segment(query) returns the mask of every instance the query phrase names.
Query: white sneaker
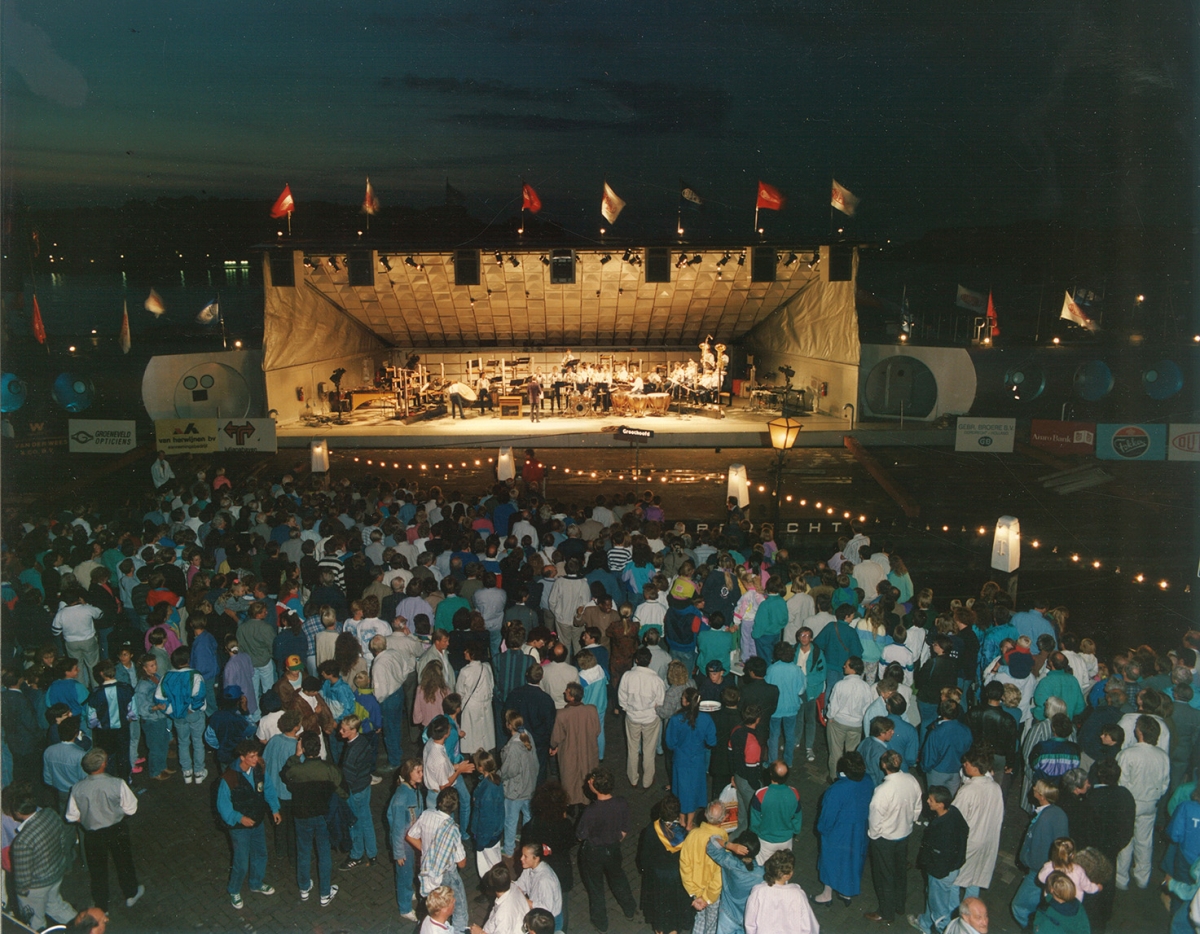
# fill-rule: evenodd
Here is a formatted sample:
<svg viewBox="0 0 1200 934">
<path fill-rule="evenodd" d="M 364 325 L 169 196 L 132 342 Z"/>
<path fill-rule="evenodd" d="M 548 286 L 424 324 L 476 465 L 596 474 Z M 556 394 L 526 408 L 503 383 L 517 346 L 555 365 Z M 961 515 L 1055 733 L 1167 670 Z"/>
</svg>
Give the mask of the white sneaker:
<svg viewBox="0 0 1200 934">
<path fill-rule="evenodd" d="M 372 774 L 371 779 L 371 785 L 375 785 L 381 783 L 383 780 L 382 776 Z"/>
<path fill-rule="evenodd" d="M 416 923 L 418 919 L 415 911 L 411 911 L 403 913 L 399 916 L 402 918 L 411 922 Z"/>
<path fill-rule="evenodd" d="M 301 890 L 299 894 L 302 901 L 307 901 L 311 894 L 313 888 L 313 884 L 311 880 L 308 888 Z"/>
<path fill-rule="evenodd" d="M 811 762 L 815 761 L 815 755 L 814 750 L 808 749 L 806 753 L 806 757 L 807 761 Z"/>
<path fill-rule="evenodd" d="M 194 783 L 199 786 L 204 780 L 207 776 L 207 770 L 195 773 L 194 778 Z"/>
<path fill-rule="evenodd" d="M 139 885 L 134 895 L 125 900 L 125 904 L 127 908 L 132 908 L 145 893 L 145 889 L 144 885 Z"/>
<path fill-rule="evenodd" d="M 183 774 L 183 779 L 186 784 L 193 784 L 193 773 L 189 771 L 185 771 Z"/>
<path fill-rule="evenodd" d="M 338 894 L 339 887 L 336 885 L 331 885 L 329 895 L 320 897 L 320 903 L 321 907 L 327 907 Z"/>
</svg>

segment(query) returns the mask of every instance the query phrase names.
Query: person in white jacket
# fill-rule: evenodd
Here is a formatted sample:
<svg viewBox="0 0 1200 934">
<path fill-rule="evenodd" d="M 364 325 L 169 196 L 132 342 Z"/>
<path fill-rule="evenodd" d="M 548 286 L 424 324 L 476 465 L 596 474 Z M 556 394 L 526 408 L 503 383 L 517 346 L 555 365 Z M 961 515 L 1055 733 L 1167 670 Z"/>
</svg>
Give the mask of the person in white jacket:
<svg viewBox="0 0 1200 934">
<path fill-rule="evenodd" d="M 965 777 L 954 799 L 954 805 L 964 817 L 969 829 L 965 861 L 958 874 L 956 884 L 964 890 L 964 897 L 978 897 L 980 890 L 990 887 L 1000 844 L 1000 837 L 1005 808 L 1003 791 L 991 773 L 994 758 L 990 750 L 974 745 L 963 757 L 962 770 Z"/>
<path fill-rule="evenodd" d="M 1167 792 L 1170 779 L 1170 762 L 1168 753 L 1158 747 L 1159 725 L 1153 717 L 1143 715 L 1138 718 L 1135 729 L 1136 744 L 1121 751 L 1117 756 L 1117 762 L 1121 769 L 1120 785 L 1128 789 L 1134 798 L 1136 808 L 1133 840 L 1118 854 L 1116 870 L 1116 885 L 1118 890 L 1127 890 L 1131 875 L 1131 863 L 1134 882 L 1140 888 L 1147 888 L 1152 866 L 1153 836 L 1157 805 L 1160 798 Z"/>
</svg>

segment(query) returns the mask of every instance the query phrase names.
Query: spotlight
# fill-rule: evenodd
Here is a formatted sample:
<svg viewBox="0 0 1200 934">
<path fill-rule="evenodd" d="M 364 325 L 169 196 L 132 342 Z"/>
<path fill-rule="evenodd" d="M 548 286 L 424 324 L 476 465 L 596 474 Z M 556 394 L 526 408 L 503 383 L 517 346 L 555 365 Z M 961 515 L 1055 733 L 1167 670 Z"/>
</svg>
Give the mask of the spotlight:
<svg viewBox="0 0 1200 934">
<path fill-rule="evenodd" d="M 303 260 L 303 264 L 306 268 L 310 269 L 314 268 L 314 262 L 312 258 L 306 255 Z"/>
<path fill-rule="evenodd" d="M 622 261 L 626 263 L 630 262 L 632 255 L 630 250 L 626 249 L 622 257 Z"/>
<path fill-rule="evenodd" d="M 601 257 L 599 261 L 601 265 L 607 264 L 612 258 L 610 254 L 606 253 Z"/>
<path fill-rule="evenodd" d="M 716 264 L 718 267 L 722 267 L 726 265 L 731 259 L 731 253 L 727 251 L 720 260 L 718 260 Z"/>
<path fill-rule="evenodd" d="M 413 256 L 410 255 L 405 257 L 404 263 L 409 266 L 413 268 L 418 268 L 418 265 L 415 260 Z"/>
<path fill-rule="evenodd" d="M 388 257 L 381 255 L 379 259 L 380 264 L 385 271 L 391 271 L 390 263 Z"/>
<path fill-rule="evenodd" d="M 328 261 L 330 266 L 334 271 L 338 271 L 340 268 L 336 256 L 330 256 Z"/>
<path fill-rule="evenodd" d="M 790 252 L 786 259 L 784 263 L 785 267 L 790 267 L 794 265 L 798 260 L 798 255 L 794 252 Z"/>
<path fill-rule="evenodd" d="M 495 252 L 495 258 L 498 266 L 503 264 L 503 257 L 501 252 Z"/>
<path fill-rule="evenodd" d="M 702 256 L 696 253 L 688 263 L 689 266 L 700 264 L 702 261 Z"/>
<path fill-rule="evenodd" d="M 675 265 L 677 269 L 681 268 L 688 263 L 688 258 L 686 253 L 681 253 Z"/>
<path fill-rule="evenodd" d="M 737 262 L 738 266 L 744 266 L 746 258 L 746 253 L 743 251 L 740 255 Z"/>
<path fill-rule="evenodd" d="M 509 260 L 510 265 L 514 268 L 519 268 L 520 264 L 519 260 L 514 255 L 510 255 Z"/>
<path fill-rule="evenodd" d="M 541 263 L 545 266 L 550 266 L 550 261 L 547 256 L 543 255 L 540 258 Z"/>
</svg>

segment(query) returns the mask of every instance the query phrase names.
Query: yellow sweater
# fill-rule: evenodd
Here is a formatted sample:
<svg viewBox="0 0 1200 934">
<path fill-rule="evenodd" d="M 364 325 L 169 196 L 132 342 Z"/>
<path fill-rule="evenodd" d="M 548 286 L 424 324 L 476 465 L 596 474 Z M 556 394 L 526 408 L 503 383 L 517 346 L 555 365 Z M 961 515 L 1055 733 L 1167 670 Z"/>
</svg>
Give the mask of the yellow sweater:
<svg viewBox="0 0 1200 934">
<path fill-rule="evenodd" d="M 680 872 L 683 885 L 690 897 L 703 897 L 707 903 L 715 903 L 720 897 L 722 887 L 721 868 L 706 854 L 706 847 L 712 836 L 719 836 L 723 841 L 728 839 L 728 833 L 721 828 L 708 823 L 703 823 L 687 834 L 680 853 Z"/>
</svg>

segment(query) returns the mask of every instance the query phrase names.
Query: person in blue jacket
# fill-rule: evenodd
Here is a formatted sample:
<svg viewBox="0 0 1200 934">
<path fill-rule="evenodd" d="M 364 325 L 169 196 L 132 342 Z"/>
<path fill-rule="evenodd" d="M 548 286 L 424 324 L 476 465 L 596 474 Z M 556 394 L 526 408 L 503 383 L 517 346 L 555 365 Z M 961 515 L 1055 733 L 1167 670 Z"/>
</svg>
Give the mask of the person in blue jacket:
<svg viewBox="0 0 1200 934">
<path fill-rule="evenodd" d="M 234 763 L 222 773 L 217 789 L 217 811 L 230 833 L 232 848 L 232 864 L 227 888 L 233 908 L 240 910 L 245 906 L 240 891 L 248 873 L 251 892 L 265 896 L 275 895 L 275 889 L 264 882 L 267 859 L 264 821 L 270 813 L 264 795 L 264 782 L 261 755 L 262 746 L 256 739 L 245 739 L 236 746 Z"/>
<path fill-rule="evenodd" d="M 241 687 L 233 684 L 224 688 L 218 703 L 218 711 L 209 719 L 207 727 L 204 732 L 204 738 L 207 745 L 215 750 L 219 768 L 222 772 L 231 765 L 235 756 L 235 750 L 242 741 L 252 736 L 255 728 L 248 720 L 245 714 L 245 700 Z"/>
<path fill-rule="evenodd" d="M 751 889 L 763 881 L 763 869 L 756 860 L 760 850 L 759 837 L 751 831 L 743 831 L 735 841 L 724 841 L 720 836 L 712 835 L 706 847 L 707 854 L 721 868 L 722 884 L 716 934 L 743 934 L 745 908 Z"/>
<path fill-rule="evenodd" d="M 866 778 L 866 765 L 858 752 L 848 752 L 837 761 L 838 778 L 822 797 L 816 827 L 820 843 L 817 874 L 825 889 L 812 900 L 816 906 L 830 906 L 835 895 L 848 907 L 852 898 L 860 894 L 863 871 L 868 851 L 868 829 L 870 804 L 875 784 Z"/>
<path fill-rule="evenodd" d="M 473 757 L 479 779 L 473 794 L 470 823 L 470 835 L 475 845 L 477 868 L 481 877 L 493 866 L 500 862 L 502 841 L 504 829 L 504 795 L 495 757 L 487 750 L 480 750 Z"/>
<path fill-rule="evenodd" d="M 674 752 L 672 771 L 672 790 L 679 799 L 685 826 L 689 829 L 693 828 L 695 813 L 707 804 L 707 777 L 709 752 L 716 744 L 716 728 L 711 716 L 700 710 L 700 693 L 695 687 L 688 687 L 681 697 L 681 710 L 668 721 L 664 744 Z"/>
<path fill-rule="evenodd" d="M 938 718 L 927 730 L 921 751 L 920 762 L 930 785 L 941 785 L 947 787 L 953 795 L 961 784 L 960 766 L 962 757 L 972 745 L 973 739 L 969 727 L 958 718 L 960 708 L 957 702 L 945 699 L 938 705 Z"/>
</svg>

